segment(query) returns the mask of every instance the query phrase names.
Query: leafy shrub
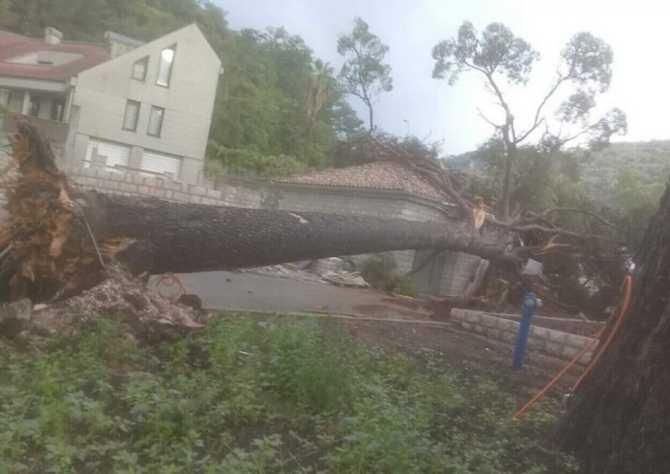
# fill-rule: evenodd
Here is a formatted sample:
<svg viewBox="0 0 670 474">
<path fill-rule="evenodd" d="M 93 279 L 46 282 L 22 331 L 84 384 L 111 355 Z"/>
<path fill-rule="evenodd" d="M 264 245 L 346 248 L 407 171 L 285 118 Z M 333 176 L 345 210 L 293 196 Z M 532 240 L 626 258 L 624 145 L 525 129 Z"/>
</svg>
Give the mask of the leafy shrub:
<svg viewBox="0 0 670 474">
<path fill-rule="evenodd" d="M 268 382 L 271 387 L 288 399 L 298 402 L 314 413 L 335 411 L 346 405 L 352 394 L 352 387 L 354 372 L 353 367 L 347 363 L 347 358 L 351 353 L 350 340 L 326 338 L 311 324 L 288 324 L 272 329 L 271 356 L 269 365 Z"/>
</svg>

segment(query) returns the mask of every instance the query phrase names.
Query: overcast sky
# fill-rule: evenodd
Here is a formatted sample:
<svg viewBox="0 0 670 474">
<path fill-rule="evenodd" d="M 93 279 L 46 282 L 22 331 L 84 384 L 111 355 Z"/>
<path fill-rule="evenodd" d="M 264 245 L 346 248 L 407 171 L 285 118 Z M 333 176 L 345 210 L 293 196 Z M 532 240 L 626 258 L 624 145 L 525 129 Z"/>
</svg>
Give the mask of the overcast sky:
<svg viewBox="0 0 670 474">
<path fill-rule="evenodd" d="M 234 29 L 248 28 L 263 29 L 269 26 L 284 26 L 290 33 L 301 35 L 318 57 L 339 67 L 343 61 L 336 51 L 337 36 L 351 30 L 354 17 L 361 16 L 390 49 L 386 59 L 392 68 L 394 90 L 380 98 L 375 110 L 379 128 L 401 135 L 409 133 L 430 141 L 441 141 L 444 153 L 453 154 L 471 150 L 490 136 L 492 129 L 477 115 L 477 107 L 492 112 L 491 99 L 475 75 L 463 75 L 455 87 L 431 78 L 433 63 L 430 50 L 439 41 L 453 36 L 463 21 L 470 20 L 479 31 L 492 21 L 504 22 L 516 34 L 529 41 L 542 57 L 535 69 L 529 87 L 511 96 L 518 124 L 530 120 L 529 116 L 547 87 L 557 64 L 560 51 L 569 38 L 578 31 L 589 31 L 607 41 L 614 49 L 614 73 L 611 88 L 599 101 L 603 108 L 620 107 L 628 114 L 629 132 L 624 141 L 670 139 L 670 59 L 668 33 L 670 3 L 659 0 L 326 0 L 215 0 L 226 12 L 230 26 Z M 360 106 L 353 97 L 350 102 L 362 113 Z"/>
</svg>

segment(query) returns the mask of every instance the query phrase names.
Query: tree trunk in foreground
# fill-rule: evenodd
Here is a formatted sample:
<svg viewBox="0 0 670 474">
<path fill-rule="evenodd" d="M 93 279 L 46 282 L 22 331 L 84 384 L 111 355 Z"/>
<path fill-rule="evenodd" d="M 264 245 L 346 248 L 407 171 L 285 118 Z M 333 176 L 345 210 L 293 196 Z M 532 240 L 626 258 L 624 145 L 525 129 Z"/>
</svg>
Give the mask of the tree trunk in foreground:
<svg viewBox="0 0 670 474">
<path fill-rule="evenodd" d="M 585 472 L 591 474 L 657 474 L 670 472 L 670 352 L 670 182 L 659 208 L 649 225 L 637 261 L 638 275 L 634 282 L 633 299 L 627 316 L 618 334 L 589 377 L 584 380 L 560 433 L 562 445 L 575 453 L 582 462 Z"/>
<path fill-rule="evenodd" d="M 66 177 L 56 168 L 50 148 L 29 123 L 20 123 L 13 144 L 13 155 L 18 165 L 18 175 L 7 191 L 9 222 L 0 236 L 0 250 L 11 248 L 11 253 L 0 262 L 0 284 L 12 299 L 29 296 L 36 300 L 48 299 L 59 294 L 73 294 L 100 281 L 104 276 L 103 266 L 112 261 L 123 263 L 134 273 L 185 273 L 267 265 L 308 259 L 405 249 L 446 249 L 474 254 L 490 260 L 518 263 L 520 257 L 497 241 L 487 242 L 460 223 L 437 224 L 340 215 L 237 208 L 167 202 L 158 199 L 76 192 L 69 187 Z"/>
</svg>

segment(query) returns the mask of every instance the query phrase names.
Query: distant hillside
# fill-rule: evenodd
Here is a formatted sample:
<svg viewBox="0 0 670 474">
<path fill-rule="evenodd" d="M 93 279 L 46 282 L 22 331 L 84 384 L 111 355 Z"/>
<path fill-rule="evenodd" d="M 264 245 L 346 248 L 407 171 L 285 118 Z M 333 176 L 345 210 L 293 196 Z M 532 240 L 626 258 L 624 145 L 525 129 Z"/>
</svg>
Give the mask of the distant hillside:
<svg viewBox="0 0 670 474">
<path fill-rule="evenodd" d="M 614 143 L 601 151 L 592 153 L 588 159 L 583 163 L 582 172 L 582 181 L 592 195 L 599 198 L 606 198 L 611 195 L 613 188 L 617 182 L 617 177 L 621 172 L 630 171 L 639 176 L 640 182 L 646 185 L 658 185 L 664 183 L 670 175 L 670 140 L 665 141 L 631 142 Z"/>
<path fill-rule="evenodd" d="M 609 202 L 621 173 L 632 172 L 639 180 L 641 184 L 652 186 L 659 186 L 666 182 L 670 176 L 670 140 L 657 140 L 646 142 L 625 142 L 613 143 L 603 150 L 592 153 L 580 163 L 581 182 L 588 193 L 599 201 Z M 481 164 L 477 159 L 478 151 L 473 151 L 448 157 L 446 161 L 448 168 L 455 171 L 478 174 L 482 171 Z"/>
</svg>

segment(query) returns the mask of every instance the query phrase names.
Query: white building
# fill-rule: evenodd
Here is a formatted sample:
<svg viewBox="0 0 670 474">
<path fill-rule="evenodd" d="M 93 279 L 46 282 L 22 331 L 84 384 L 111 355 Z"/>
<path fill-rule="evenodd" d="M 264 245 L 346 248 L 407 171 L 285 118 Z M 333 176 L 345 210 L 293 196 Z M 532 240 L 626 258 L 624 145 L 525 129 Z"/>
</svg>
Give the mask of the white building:
<svg viewBox="0 0 670 474">
<path fill-rule="evenodd" d="M 106 33 L 106 46 L 64 42 L 60 33 L 52 28 L 47 28 L 43 39 L 35 39 L 0 31 L 0 105 L 13 112 L 29 116 L 48 136 L 66 167 L 95 166 L 118 171 L 166 174 L 187 183 L 198 183 L 201 178 L 218 81 L 221 70 L 221 61 L 196 25 L 191 25 L 145 44 L 111 32 Z M 11 132 L 12 120 L 6 120 L 2 128 Z"/>
</svg>

